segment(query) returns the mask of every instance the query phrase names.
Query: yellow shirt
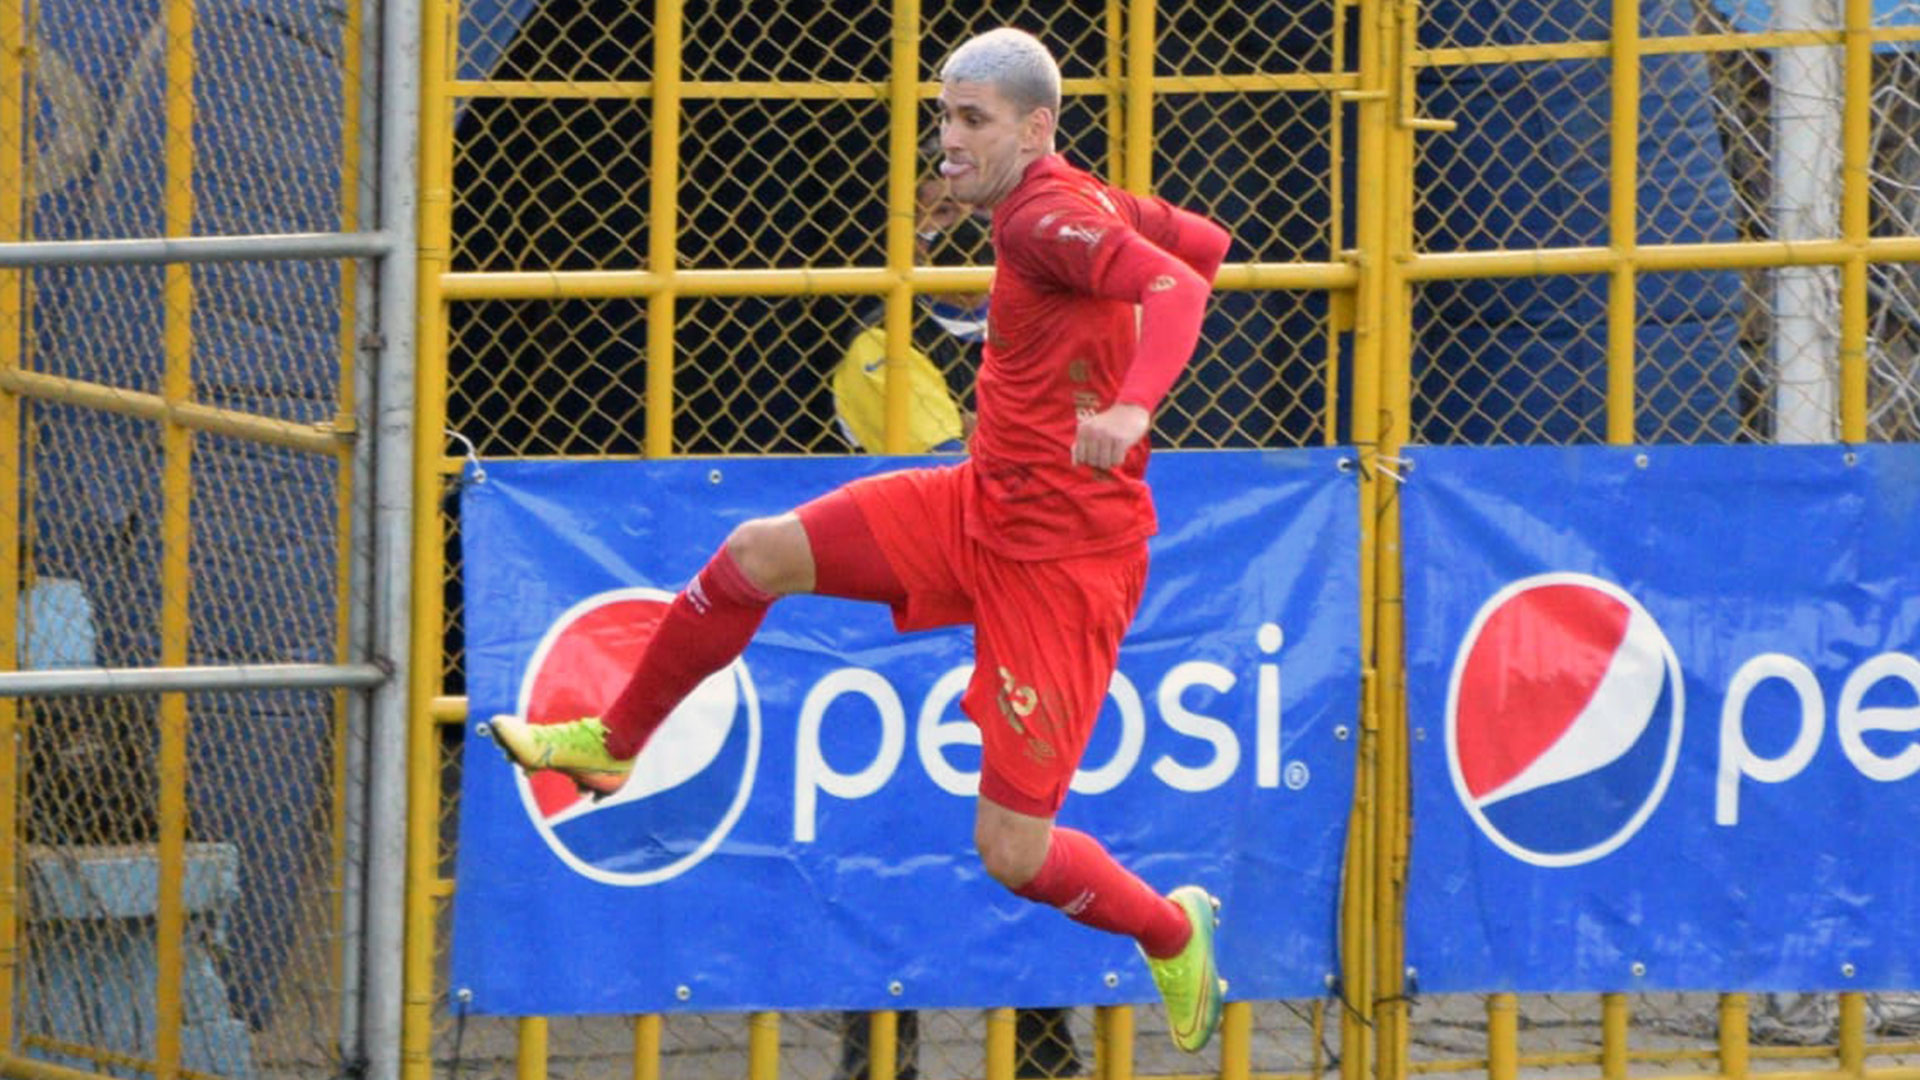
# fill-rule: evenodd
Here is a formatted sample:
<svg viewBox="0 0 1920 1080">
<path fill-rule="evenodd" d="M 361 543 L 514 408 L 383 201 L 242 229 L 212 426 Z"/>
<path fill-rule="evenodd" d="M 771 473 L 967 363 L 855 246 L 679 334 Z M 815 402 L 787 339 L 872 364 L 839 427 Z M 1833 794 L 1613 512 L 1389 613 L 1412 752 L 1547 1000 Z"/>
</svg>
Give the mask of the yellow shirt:
<svg viewBox="0 0 1920 1080">
<path fill-rule="evenodd" d="M 859 448 L 872 453 L 884 450 L 886 337 L 884 327 L 873 326 L 855 336 L 833 373 L 831 382 L 837 418 L 845 435 Z M 902 452 L 914 454 L 964 449 L 965 433 L 961 413 L 943 376 L 931 359 L 918 349 L 910 349 L 904 368 L 909 387 L 907 439 Z"/>
</svg>

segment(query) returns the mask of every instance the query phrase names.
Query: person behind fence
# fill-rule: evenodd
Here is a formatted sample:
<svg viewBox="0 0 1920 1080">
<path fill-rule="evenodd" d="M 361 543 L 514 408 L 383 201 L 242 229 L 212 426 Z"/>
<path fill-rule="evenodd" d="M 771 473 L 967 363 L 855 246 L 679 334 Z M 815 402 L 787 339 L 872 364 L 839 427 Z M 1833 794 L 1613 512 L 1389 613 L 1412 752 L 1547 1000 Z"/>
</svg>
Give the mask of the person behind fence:
<svg viewBox="0 0 1920 1080">
<path fill-rule="evenodd" d="M 1217 901 L 1199 884 L 1184 884 L 1163 895 L 1117 861 L 1096 837 L 1054 823 L 1115 672 L 1119 647 L 1141 599 L 1156 514 L 1145 476 L 1153 414 L 1195 351 L 1211 286 L 1229 244 L 1225 230 L 1196 213 L 1110 187 L 1054 151 L 1061 99 L 1059 67 L 1044 44 L 1023 31 L 1002 27 L 968 39 L 944 62 L 939 81 L 941 169 L 956 199 L 991 211 L 995 272 L 989 325 L 976 387 L 977 419 L 964 460 L 863 477 L 788 512 L 741 523 L 670 605 L 622 692 L 601 715 L 536 726 L 510 714 L 490 720 L 489 732 L 511 760 L 526 770 L 554 770 L 592 793 L 617 791 L 655 730 L 702 680 L 741 655 L 773 602 L 795 593 L 885 602 L 901 631 L 972 625 L 975 667 L 961 705 L 983 736 L 973 835 L 985 873 L 1020 898 L 1056 908 L 1078 923 L 1134 939 L 1165 1003 L 1171 1037 L 1185 1051 L 1204 1048 L 1218 1028 L 1225 987 L 1214 958 Z"/>
<path fill-rule="evenodd" d="M 910 351 L 896 371 L 909 381 L 907 427 L 901 450 L 910 454 L 963 452 L 972 424 L 972 383 L 986 331 L 987 296 L 983 294 L 916 294 Z M 857 449 L 875 453 L 884 449 L 888 334 L 882 305 L 877 305 L 862 318 L 830 380 L 836 419 L 846 440 Z M 947 183 L 937 172 L 928 172 L 916 185 L 915 259 L 922 265 L 959 267 L 991 262 L 986 223 L 971 207 L 954 199 Z M 1072 1036 L 1066 1007 L 1016 1009 L 1016 1076 L 1060 1078 L 1082 1075 L 1085 1066 Z M 864 1080 L 869 1075 L 870 1021 L 866 1012 L 848 1011 L 839 1015 L 840 1061 L 833 1080 Z M 919 1016 L 910 1010 L 898 1013 L 895 1077 L 906 1080 L 918 1077 Z"/>
<path fill-rule="evenodd" d="M 874 453 L 884 450 L 887 378 L 904 377 L 908 383 L 906 429 L 900 452 L 912 454 L 961 452 L 972 429 L 972 385 L 986 331 L 987 295 L 981 294 L 916 294 L 909 351 L 891 375 L 886 363 L 888 340 L 882 303 L 861 314 L 859 327 L 829 378 L 836 422 L 844 438 L 856 449 Z M 915 254 L 921 265 L 955 267 L 986 264 L 992 259 L 986 224 L 973 208 L 954 199 L 945 180 L 935 172 L 922 176 L 916 188 Z"/>
</svg>

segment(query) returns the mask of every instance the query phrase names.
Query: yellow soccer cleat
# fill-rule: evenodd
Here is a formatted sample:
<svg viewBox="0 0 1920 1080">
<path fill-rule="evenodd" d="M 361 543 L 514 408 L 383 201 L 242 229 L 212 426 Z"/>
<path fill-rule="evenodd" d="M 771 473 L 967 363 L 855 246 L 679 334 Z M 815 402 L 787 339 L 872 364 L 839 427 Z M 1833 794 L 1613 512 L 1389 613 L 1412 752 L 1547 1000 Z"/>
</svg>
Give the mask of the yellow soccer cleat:
<svg viewBox="0 0 1920 1080">
<path fill-rule="evenodd" d="M 556 771 L 571 780 L 579 789 L 597 800 L 620 790 L 632 772 L 634 759 L 618 759 L 608 753 L 605 746 L 607 731 L 601 720 L 590 717 L 552 724 L 530 724 L 520 717 L 507 714 L 496 716 L 481 728 L 481 733 L 490 736 L 510 760 L 528 773 L 546 770 Z"/>
<path fill-rule="evenodd" d="M 1165 1003 L 1171 1038 L 1182 1051 L 1197 1052 L 1205 1047 L 1220 1025 L 1226 984 L 1217 974 L 1213 936 L 1218 920 L 1218 902 L 1199 886 L 1189 885 L 1174 889 L 1167 897 L 1184 909 L 1192 928 L 1191 937 L 1181 953 L 1166 959 L 1145 958 Z"/>
</svg>

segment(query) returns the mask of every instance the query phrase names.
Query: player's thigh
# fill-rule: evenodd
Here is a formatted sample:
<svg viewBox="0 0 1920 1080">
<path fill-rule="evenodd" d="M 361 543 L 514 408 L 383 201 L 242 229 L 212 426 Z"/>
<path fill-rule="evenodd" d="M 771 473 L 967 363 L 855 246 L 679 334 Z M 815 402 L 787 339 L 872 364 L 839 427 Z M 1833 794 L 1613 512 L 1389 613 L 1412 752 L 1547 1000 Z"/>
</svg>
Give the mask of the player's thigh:
<svg viewBox="0 0 1920 1080">
<path fill-rule="evenodd" d="M 974 543 L 967 537 L 964 522 L 964 474 L 957 466 L 900 470 L 855 480 L 844 489 L 862 513 L 876 545 L 905 592 L 904 602 L 894 602 L 894 621 L 901 630 L 927 629 L 970 622 L 973 617 Z"/>
<path fill-rule="evenodd" d="M 1146 569 L 1144 547 L 1137 553 L 1041 563 L 1000 562 L 983 572 L 976 598 L 976 668 L 963 704 L 981 730 L 983 747 L 982 795 L 1024 814 L 1051 815 L 1061 805 L 1107 694 L 1122 641 L 1139 602 Z"/>
</svg>

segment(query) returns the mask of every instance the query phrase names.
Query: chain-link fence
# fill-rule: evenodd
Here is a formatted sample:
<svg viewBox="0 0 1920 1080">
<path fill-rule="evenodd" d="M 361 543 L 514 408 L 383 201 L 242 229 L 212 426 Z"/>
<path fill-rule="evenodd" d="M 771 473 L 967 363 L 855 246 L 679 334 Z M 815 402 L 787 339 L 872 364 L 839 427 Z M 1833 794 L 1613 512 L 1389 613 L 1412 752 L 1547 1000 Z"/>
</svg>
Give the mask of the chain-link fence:
<svg viewBox="0 0 1920 1080">
<path fill-rule="evenodd" d="M 922 82 L 965 35 L 1004 21 L 1038 32 L 1058 54 L 1067 82 L 1062 151 L 1098 174 L 1209 212 L 1235 235 L 1199 354 L 1158 421 L 1163 446 L 1296 446 L 1355 438 L 1356 329 L 1404 348 L 1410 414 L 1379 421 L 1402 438 L 1430 442 L 1785 441 L 1843 435 L 1842 256 L 1739 252 L 1737 245 L 1841 236 L 1840 98 L 1782 111 L 1779 100 L 1839 86 L 1839 12 L 1830 10 L 1775 40 L 1729 35 L 1770 29 L 1769 13 L 1684 0 L 1643 2 L 1625 47 L 1606 4 L 1445 0 L 1416 13 L 1361 4 L 921 5 L 911 26 Z M 855 449 L 834 425 L 828 374 L 875 309 L 885 282 L 764 284 L 755 273 L 887 266 L 892 9 L 872 4 L 732 11 L 556 2 L 465 6 L 458 20 L 450 236 L 447 424 L 491 456 L 836 453 Z M 1371 1066 L 1342 1061 L 1342 1024 L 1368 1023 L 1379 1002 L 1253 1003 L 1229 1019 L 1247 1030 L 1197 1062 L 1160 1056 L 1156 1010 L 940 1013 L 897 1017 L 898 1076 L 990 1076 L 994 1025 L 1015 1027 L 1015 1072 L 1314 1074 L 1329 1070 L 1500 1071 L 1501 1063 L 1588 1071 L 1763 1068 L 1827 1060 L 1871 1034 L 1876 1053 L 1903 1061 L 1914 1018 L 1905 998 L 1867 998 L 1850 1035 L 1839 997 L 1615 995 L 1421 999 L 1407 986 L 1406 1060 L 1385 1045 Z M 865 1020 L 830 1014 L 502 1021 L 467 1017 L 449 1001 L 432 1013 L 431 1057 L 443 1067 L 503 1075 L 511 1068 L 846 1077 L 863 1074 Z M 1895 439 L 1913 431 L 1912 273 L 1894 258 L 1865 258 L 1868 434 Z M 1872 49 L 1870 236 L 1914 237 L 1908 167 L 1916 142 L 1911 53 L 1892 36 Z M 442 589 L 441 877 L 450 875 L 463 677 L 456 522 L 449 517 Z M 1406 263 L 1406 325 L 1367 325 L 1382 316 L 1353 268 L 1397 257 Z M 1407 140 L 1407 206 L 1367 150 L 1367 105 L 1385 98 L 1386 141 Z M 671 9 L 683 46 L 670 62 L 677 97 L 662 103 L 654 21 Z M 654 125 L 674 109 L 674 173 L 658 179 Z M 646 271 L 665 251 L 680 292 L 661 305 Z M 1520 257 L 1489 269 L 1421 259 L 1480 254 Z M 548 271 L 612 271 L 603 279 L 525 282 Z M 1776 74 L 1784 42 L 1799 46 L 1791 86 Z M 1635 71 L 1623 95 L 1616 55 Z M 1399 222 L 1369 235 L 1368 214 Z"/>
<path fill-rule="evenodd" d="M 340 1075 L 357 1067 L 366 921 L 365 694 L 383 676 L 368 657 L 371 566 L 368 427 L 378 340 L 372 297 L 393 242 L 364 226 L 380 212 L 376 128 L 360 121 L 380 112 L 381 7 L 292 0 L 164 0 L 148 3 L 8 3 L 0 13 L 0 453 L 0 758 L 0 1074 L 201 1076 Z"/>
</svg>

